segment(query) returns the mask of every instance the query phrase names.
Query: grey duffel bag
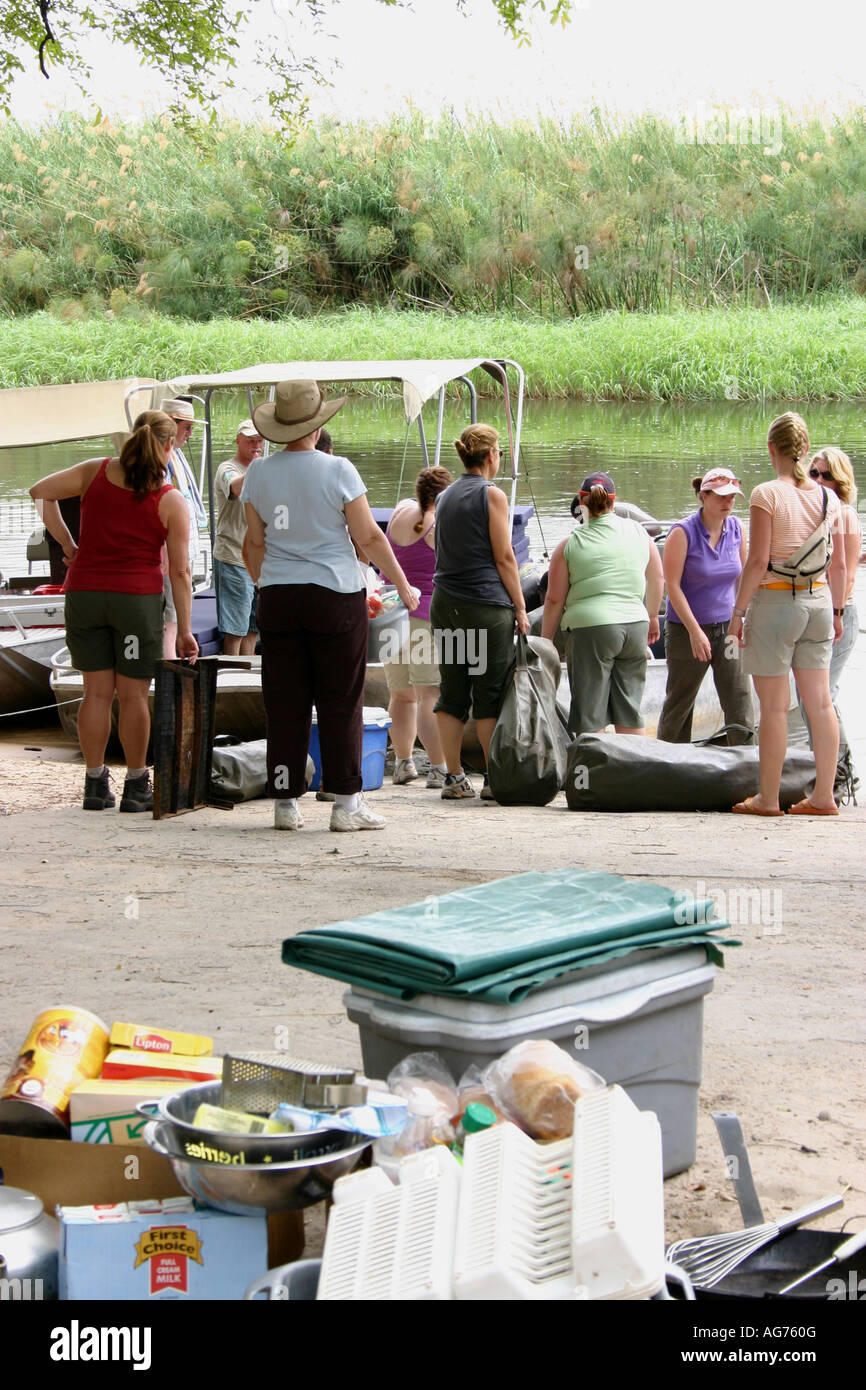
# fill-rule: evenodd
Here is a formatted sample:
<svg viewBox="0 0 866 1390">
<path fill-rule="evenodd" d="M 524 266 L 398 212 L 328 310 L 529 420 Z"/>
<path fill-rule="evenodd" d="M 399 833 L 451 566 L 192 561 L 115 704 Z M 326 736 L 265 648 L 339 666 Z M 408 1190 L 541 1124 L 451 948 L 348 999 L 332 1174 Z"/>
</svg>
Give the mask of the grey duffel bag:
<svg viewBox="0 0 866 1390">
<path fill-rule="evenodd" d="M 267 781 L 267 741 L 262 739 L 225 746 L 215 746 L 212 753 L 211 793 L 220 800 L 235 803 L 265 797 Z M 312 759 L 307 756 L 306 777 L 308 786 L 316 772 Z"/>
<path fill-rule="evenodd" d="M 733 805 L 759 792 L 758 746 L 727 747 L 711 743 L 672 743 L 637 735 L 592 733 L 579 736 L 570 744 L 564 788 L 569 809 L 588 811 L 730 811 Z M 784 810 L 807 795 L 814 782 L 814 759 L 809 749 L 789 749 L 785 760 L 779 803 Z"/>
</svg>

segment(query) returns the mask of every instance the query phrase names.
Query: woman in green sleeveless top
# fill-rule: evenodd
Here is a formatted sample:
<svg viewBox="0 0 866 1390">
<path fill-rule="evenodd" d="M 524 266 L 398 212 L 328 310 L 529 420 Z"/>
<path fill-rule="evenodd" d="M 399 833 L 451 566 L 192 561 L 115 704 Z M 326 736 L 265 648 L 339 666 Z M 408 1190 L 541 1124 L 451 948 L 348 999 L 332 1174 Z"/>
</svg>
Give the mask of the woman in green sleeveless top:
<svg viewBox="0 0 866 1390">
<path fill-rule="evenodd" d="M 589 516 L 552 554 L 541 635 L 552 640 L 560 623 L 566 634 L 566 655 L 571 692 L 569 728 L 573 734 L 602 731 L 612 723 L 618 733 L 644 734 L 640 708 L 646 677 L 647 644 L 658 640 L 663 574 L 660 554 L 641 524 L 614 514 L 615 487 L 609 475 L 600 472 L 585 478 L 578 497 Z"/>
</svg>

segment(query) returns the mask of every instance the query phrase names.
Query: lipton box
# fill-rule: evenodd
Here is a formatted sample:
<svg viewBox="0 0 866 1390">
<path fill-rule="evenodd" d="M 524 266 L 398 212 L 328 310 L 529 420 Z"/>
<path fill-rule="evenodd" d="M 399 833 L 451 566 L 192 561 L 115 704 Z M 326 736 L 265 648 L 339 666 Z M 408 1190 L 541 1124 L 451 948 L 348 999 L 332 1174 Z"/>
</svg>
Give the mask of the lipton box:
<svg viewBox="0 0 866 1390">
<path fill-rule="evenodd" d="M 58 1205 L 111 1204 L 134 1203 L 155 1198 L 186 1197 L 168 1160 L 158 1155 L 145 1145 L 72 1143 L 67 1139 L 40 1139 L 0 1133 L 0 1170 L 4 1184 L 37 1194 L 50 1215 Z M 271 1213 L 268 1218 L 269 1253 L 268 1268 L 298 1260 L 304 1252 L 304 1226 L 303 1211 Z"/>
<path fill-rule="evenodd" d="M 138 1300 L 163 1299 L 210 1300 L 239 1300 L 250 1283 L 266 1271 L 268 1264 L 267 1220 L 265 1216 L 235 1216 L 209 1209 L 198 1209 L 189 1197 L 100 1206 L 57 1207 L 60 1224 L 59 1273 L 60 1300 Z"/>
<path fill-rule="evenodd" d="M 112 1025 L 109 1041 L 112 1047 L 164 1054 L 180 1054 L 186 1056 L 211 1056 L 213 1052 L 213 1041 L 210 1037 L 141 1025 L 117 1022 Z"/>
<path fill-rule="evenodd" d="M 75 1141 L 102 1144 L 126 1143 L 139 1144 L 144 1142 L 142 1132 L 148 1120 L 137 1113 L 136 1107 L 144 1101 L 154 1101 L 187 1088 L 195 1083 L 190 1081 L 155 1078 L 140 1078 L 132 1080 L 94 1080 L 84 1082 L 71 1093 L 69 1111 L 71 1139 Z"/>
<path fill-rule="evenodd" d="M 170 1053 L 155 1053 L 115 1047 L 103 1061 L 101 1077 L 107 1080 L 127 1080 L 145 1077 L 159 1077 L 201 1082 L 219 1080 L 222 1076 L 222 1058 L 192 1056 Z"/>
</svg>

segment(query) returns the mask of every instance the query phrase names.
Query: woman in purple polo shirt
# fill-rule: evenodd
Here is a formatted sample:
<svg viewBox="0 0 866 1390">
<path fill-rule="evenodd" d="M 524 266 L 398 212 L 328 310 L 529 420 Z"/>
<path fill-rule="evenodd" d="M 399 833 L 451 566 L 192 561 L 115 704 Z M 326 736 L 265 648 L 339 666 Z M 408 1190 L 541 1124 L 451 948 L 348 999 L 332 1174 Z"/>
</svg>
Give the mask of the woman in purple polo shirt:
<svg viewBox="0 0 866 1390">
<path fill-rule="evenodd" d="M 715 468 L 692 483 L 701 503 L 699 510 L 672 528 L 664 545 L 664 571 L 668 596 L 665 626 L 665 653 L 668 669 L 666 695 L 658 727 L 658 738 L 672 742 L 691 741 L 693 710 L 698 691 L 710 666 L 726 724 L 755 727 L 750 685 L 737 648 L 725 640 L 738 583 L 746 557 L 746 540 L 738 520 L 732 514 L 735 498 L 743 495 L 739 482 L 729 469 Z M 729 744 L 742 743 L 747 736 L 732 729 L 728 735 Z"/>
</svg>

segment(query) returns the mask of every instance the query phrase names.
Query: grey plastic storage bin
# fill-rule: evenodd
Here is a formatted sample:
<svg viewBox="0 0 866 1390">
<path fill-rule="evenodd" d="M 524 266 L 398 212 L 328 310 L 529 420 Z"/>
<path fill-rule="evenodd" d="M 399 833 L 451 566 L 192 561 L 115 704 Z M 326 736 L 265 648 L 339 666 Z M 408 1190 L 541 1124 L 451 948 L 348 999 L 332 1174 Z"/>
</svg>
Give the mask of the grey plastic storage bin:
<svg viewBox="0 0 866 1390">
<path fill-rule="evenodd" d="M 703 998 L 713 987 L 715 966 L 707 962 L 703 947 L 680 950 L 636 952 L 605 965 L 593 967 L 533 993 L 515 1005 L 495 1004 L 427 994 L 406 1002 L 355 986 L 343 995 L 348 1017 L 359 1026 L 364 1073 L 381 1079 L 411 1051 L 435 1050 L 458 1078 L 473 1063 L 483 1067 L 517 1043 L 530 1038 L 549 1038 L 610 1083 L 620 1083 L 639 1108 L 656 1112 L 661 1126 L 665 1177 L 689 1168 L 696 1154 L 698 1088 L 701 1077 Z"/>
</svg>

